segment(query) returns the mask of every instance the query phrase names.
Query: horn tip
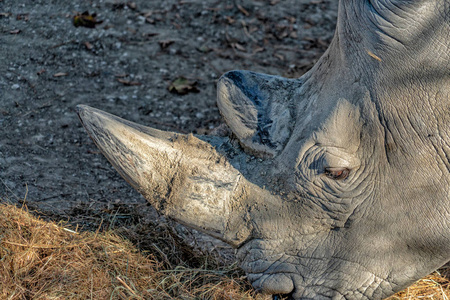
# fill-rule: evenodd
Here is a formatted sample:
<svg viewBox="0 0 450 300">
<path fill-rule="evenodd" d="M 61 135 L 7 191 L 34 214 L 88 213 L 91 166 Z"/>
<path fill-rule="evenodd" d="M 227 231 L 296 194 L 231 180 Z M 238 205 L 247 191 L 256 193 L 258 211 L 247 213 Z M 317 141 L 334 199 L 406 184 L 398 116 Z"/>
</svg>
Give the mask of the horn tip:
<svg viewBox="0 0 450 300">
<path fill-rule="evenodd" d="M 78 115 L 80 115 L 84 113 L 92 107 L 89 107 L 89 106 L 82 104 L 78 104 L 80 105 L 77 105 L 75 109 Z"/>
</svg>

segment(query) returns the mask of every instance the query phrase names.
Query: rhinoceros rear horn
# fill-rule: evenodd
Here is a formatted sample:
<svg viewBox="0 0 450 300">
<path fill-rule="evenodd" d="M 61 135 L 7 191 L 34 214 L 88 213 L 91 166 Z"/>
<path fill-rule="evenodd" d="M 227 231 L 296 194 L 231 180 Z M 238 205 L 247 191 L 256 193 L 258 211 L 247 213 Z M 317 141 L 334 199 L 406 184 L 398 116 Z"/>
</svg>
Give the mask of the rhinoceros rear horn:
<svg viewBox="0 0 450 300">
<path fill-rule="evenodd" d="M 239 171 L 229 164 L 226 158 L 216 152 L 215 148 L 209 144 L 191 135 L 185 135 L 162 131 L 139 125 L 91 107 L 81 105 L 77 107 L 79 116 L 84 126 L 99 149 L 126 181 L 142 194 L 157 210 L 178 221 L 207 233 L 233 245 L 238 245 L 249 237 L 251 231 L 241 217 L 245 214 L 246 208 L 242 196 L 249 183 L 242 177 Z"/>
<path fill-rule="evenodd" d="M 246 71 L 232 71 L 223 75 L 218 82 L 218 95 L 217 100 L 219 109 L 227 124 L 240 141 L 245 150 L 250 152 L 255 155 L 265 157 L 272 157 L 277 155 L 284 147 L 293 130 L 294 109 L 291 101 L 296 90 L 300 84 L 298 80 L 291 80 L 276 76 L 272 76 Z"/>
</svg>

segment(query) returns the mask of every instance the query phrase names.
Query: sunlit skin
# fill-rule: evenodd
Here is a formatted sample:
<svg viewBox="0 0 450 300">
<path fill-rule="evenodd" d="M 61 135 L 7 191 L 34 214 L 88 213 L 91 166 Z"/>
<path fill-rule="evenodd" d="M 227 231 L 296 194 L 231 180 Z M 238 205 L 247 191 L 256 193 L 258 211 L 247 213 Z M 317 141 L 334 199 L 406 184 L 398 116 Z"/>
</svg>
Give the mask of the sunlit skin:
<svg viewBox="0 0 450 300">
<path fill-rule="evenodd" d="M 450 136 L 450 3 L 445 0 L 340 0 L 336 34 L 328 50 L 312 69 L 298 80 L 243 71 L 232 71 L 223 75 L 218 83 L 218 108 L 233 134 L 229 137 L 193 136 L 160 131 L 132 123 L 87 106 L 79 106 L 78 112 L 84 126 L 98 147 L 124 178 L 147 198 L 156 209 L 182 223 L 205 232 L 234 246 L 241 266 L 257 291 L 276 296 L 283 295 L 292 299 L 381 299 L 401 290 L 450 260 Z"/>
</svg>

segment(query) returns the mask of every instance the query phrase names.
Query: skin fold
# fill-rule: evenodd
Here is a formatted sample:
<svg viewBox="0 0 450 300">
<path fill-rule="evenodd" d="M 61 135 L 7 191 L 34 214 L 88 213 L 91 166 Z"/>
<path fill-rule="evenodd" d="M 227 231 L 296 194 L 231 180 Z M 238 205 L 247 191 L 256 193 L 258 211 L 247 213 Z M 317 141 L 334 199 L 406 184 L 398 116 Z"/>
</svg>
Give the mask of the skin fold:
<svg viewBox="0 0 450 300">
<path fill-rule="evenodd" d="M 336 34 L 328 50 L 313 68 L 298 80 L 244 71 L 230 71 L 218 81 L 218 106 L 233 135 L 229 137 L 197 136 L 164 132 L 129 122 L 88 106 L 78 106 L 80 119 L 95 143 L 123 177 L 147 198 L 156 209 L 182 223 L 205 232 L 234 246 L 242 267 L 255 288 L 262 293 L 288 296 L 292 299 L 381 299 L 401 290 L 450 260 L 450 137 L 450 3 L 445 0 L 340 0 Z"/>
</svg>

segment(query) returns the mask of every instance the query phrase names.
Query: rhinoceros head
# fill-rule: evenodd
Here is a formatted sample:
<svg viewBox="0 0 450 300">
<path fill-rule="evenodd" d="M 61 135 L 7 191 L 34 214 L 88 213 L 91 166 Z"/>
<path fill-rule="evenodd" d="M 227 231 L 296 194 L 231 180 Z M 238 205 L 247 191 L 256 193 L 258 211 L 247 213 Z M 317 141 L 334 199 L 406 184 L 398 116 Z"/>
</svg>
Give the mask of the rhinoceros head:
<svg viewBox="0 0 450 300">
<path fill-rule="evenodd" d="M 450 6 L 447 0 L 341 0 L 336 34 L 330 47 L 313 69 L 299 79 L 288 79 L 245 71 L 233 71 L 223 75 L 218 84 L 218 105 L 225 120 L 233 133 L 233 137 L 194 136 L 161 131 L 135 124 L 87 106 L 78 106 L 80 118 L 93 140 L 122 176 L 160 211 L 182 223 L 204 231 L 234 246 L 250 281 L 257 290 L 270 294 L 288 294 L 295 299 L 378 299 L 396 292 L 450 260 L 450 161 L 450 109 Z"/>
</svg>

